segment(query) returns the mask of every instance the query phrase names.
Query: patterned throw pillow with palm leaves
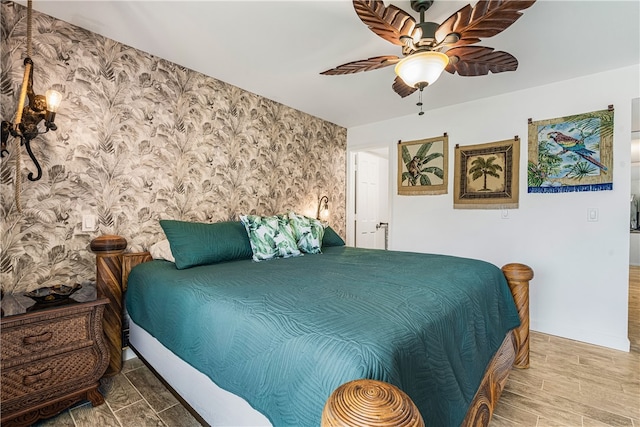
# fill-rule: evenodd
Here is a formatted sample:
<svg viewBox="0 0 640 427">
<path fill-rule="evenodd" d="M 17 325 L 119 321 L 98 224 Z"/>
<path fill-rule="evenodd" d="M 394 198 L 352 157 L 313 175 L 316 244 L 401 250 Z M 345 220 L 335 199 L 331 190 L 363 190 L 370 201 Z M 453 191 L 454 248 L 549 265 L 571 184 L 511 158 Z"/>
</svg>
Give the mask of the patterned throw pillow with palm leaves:
<svg viewBox="0 0 640 427">
<path fill-rule="evenodd" d="M 267 260 L 279 257 L 284 258 L 303 255 L 297 247 L 293 232 L 286 215 L 265 216 L 251 215 L 241 215 L 240 219 L 247 231 L 253 253 L 253 260 L 258 261 Z"/>
<path fill-rule="evenodd" d="M 298 248 L 303 252 L 311 254 L 321 253 L 321 249 L 324 232 L 324 228 L 322 224 L 319 220 L 305 216 L 296 214 L 295 212 L 290 212 L 288 218 L 294 233 Z"/>
</svg>

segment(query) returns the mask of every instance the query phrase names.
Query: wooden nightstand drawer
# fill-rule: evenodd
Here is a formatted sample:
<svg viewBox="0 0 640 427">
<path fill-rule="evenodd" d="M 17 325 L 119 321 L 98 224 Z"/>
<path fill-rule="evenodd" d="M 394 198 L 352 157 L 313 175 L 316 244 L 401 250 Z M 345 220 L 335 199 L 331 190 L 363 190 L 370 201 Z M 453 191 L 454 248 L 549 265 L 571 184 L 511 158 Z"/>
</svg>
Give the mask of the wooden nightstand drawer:
<svg viewBox="0 0 640 427">
<path fill-rule="evenodd" d="M 32 403 L 46 400 L 55 395 L 60 394 L 60 390 L 68 390 L 71 384 L 73 388 L 81 388 L 84 381 L 87 386 L 94 383 L 101 374 L 98 369 L 104 370 L 104 363 L 101 367 L 101 355 L 92 347 L 87 348 L 41 360 L 30 364 L 8 369 L 3 369 L 1 374 L 2 382 L 1 386 L 3 411 L 11 411 L 14 406 L 24 406 L 25 397 Z"/>
<path fill-rule="evenodd" d="M 84 310 L 84 312 L 76 313 L 63 317 L 54 319 L 36 320 L 2 328 L 2 368 L 5 369 L 19 363 L 23 363 L 26 358 L 41 358 L 79 348 L 92 345 L 90 329 L 91 319 L 90 320 L 91 310 Z"/>
<path fill-rule="evenodd" d="M 99 382 L 109 363 L 109 354 L 104 341 L 102 318 L 107 299 L 83 301 L 70 301 L 63 305 L 38 308 L 24 313 L 12 314 L 1 318 L 2 361 L 0 373 L 2 402 L 0 408 L 0 423 L 6 427 L 14 426 L 23 427 L 31 425 L 39 419 L 53 416 L 78 401 L 88 400 L 95 406 L 103 403 L 104 399 L 98 390 Z"/>
</svg>

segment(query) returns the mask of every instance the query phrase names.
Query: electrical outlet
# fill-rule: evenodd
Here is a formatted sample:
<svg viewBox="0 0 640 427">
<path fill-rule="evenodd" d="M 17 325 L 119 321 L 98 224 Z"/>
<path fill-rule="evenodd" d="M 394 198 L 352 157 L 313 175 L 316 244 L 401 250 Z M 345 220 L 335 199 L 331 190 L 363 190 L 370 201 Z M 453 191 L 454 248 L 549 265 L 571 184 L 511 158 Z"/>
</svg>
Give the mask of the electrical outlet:
<svg viewBox="0 0 640 427">
<path fill-rule="evenodd" d="M 587 211 L 587 221 L 590 222 L 595 222 L 599 221 L 599 212 L 598 208 L 588 208 Z"/>
<path fill-rule="evenodd" d="M 82 218 L 82 231 L 88 232 L 97 230 L 96 229 L 96 223 L 97 223 L 95 215 L 83 215 Z"/>
</svg>

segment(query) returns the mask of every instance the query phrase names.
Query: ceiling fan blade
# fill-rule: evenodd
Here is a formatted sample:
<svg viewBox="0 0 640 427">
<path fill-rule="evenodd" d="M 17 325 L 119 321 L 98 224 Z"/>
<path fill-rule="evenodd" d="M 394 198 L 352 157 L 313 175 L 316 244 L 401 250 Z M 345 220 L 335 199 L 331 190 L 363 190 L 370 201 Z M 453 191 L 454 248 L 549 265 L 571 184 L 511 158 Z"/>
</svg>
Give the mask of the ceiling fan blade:
<svg viewBox="0 0 640 427">
<path fill-rule="evenodd" d="M 384 39 L 396 45 L 403 45 L 400 39 L 401 36 L 412 36 L 415 29 L 416 23 L 412 16 L 401 9 L 393 5 L 385 6 L 382 0 L 353 0 L 353 5 L 357 14 L 369 29 Z"/>
<path fill-rule="evenodd" d="M 445 70 L 452 74 L 458 73 L 461 76 L 475 76 L 486 75 L 490 72 L 497 73 L 516 70 L 518 66 L 518 61 L 514 56 L 506 52 L 500 51 L 496 51 L 492 48 L 479 46 L 464 46 L 451 49 L 444 53 L 451 59 Z"/>
<path fill-rule="evenodd" d="M 517 20 L 523 14 L 519 11 L 529 8 L 537 0 L 505 0 L 501 1 L 487 0 L 481 0 L 472 8 L 469 4 L 456 12 L 443 22 L 436 31 L 436 40 L 440 41 L 444 40 L 446 36 L 452 33 L 457 33 L 461 38 L 449 47 L 466 45 L 475 43 L 479 41 L 483 38 L 491 37 L 498 34 L 507 28 Z"/>
<path fill-rule="evenodd" d="M 392 86 L 393 90 L 399 95 L 403 98 L 409 95 L 410 95 L 418 89 L 415 88 L 407 85 L 400 77 L 396 76 L 396 77 Z"/>
<path fill-rule="evenodd" d="M 400 58 L 391 54 L 390 56 L 380 56 L 369 58 L 365 60 L 360 60 L 346 63 L 320 73 L 323 75 L 341 75 L 380 69 L 394 64 L 398 62 Z"/>
</svg>

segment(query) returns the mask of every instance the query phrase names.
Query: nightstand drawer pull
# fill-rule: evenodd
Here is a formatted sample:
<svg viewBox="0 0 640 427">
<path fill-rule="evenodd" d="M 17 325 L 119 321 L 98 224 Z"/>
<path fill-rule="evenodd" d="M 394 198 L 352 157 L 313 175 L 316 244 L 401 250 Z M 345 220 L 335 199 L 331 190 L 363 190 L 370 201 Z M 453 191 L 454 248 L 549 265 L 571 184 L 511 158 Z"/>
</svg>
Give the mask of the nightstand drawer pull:
<svg viewBox="0 0 640 427">
<path fill-rule="evenodd" d="M 28 336 L 23 338 L 23 343 L 26 344 L 31 344 L 40 343 L 48 341 L 53 337 L 53 333 L 49 331 L 48 331 L 38 335 L 32 336 Z"/>
<path fill-rule="evenodd" d="M 37 382 L 50 378 L 52 374 L 52 369 L 47 369 L 37 374 L 36 374 L 25 376 L 23 379 L 23 384 L 27 386 L 31 385 Z"/>
</svg>

